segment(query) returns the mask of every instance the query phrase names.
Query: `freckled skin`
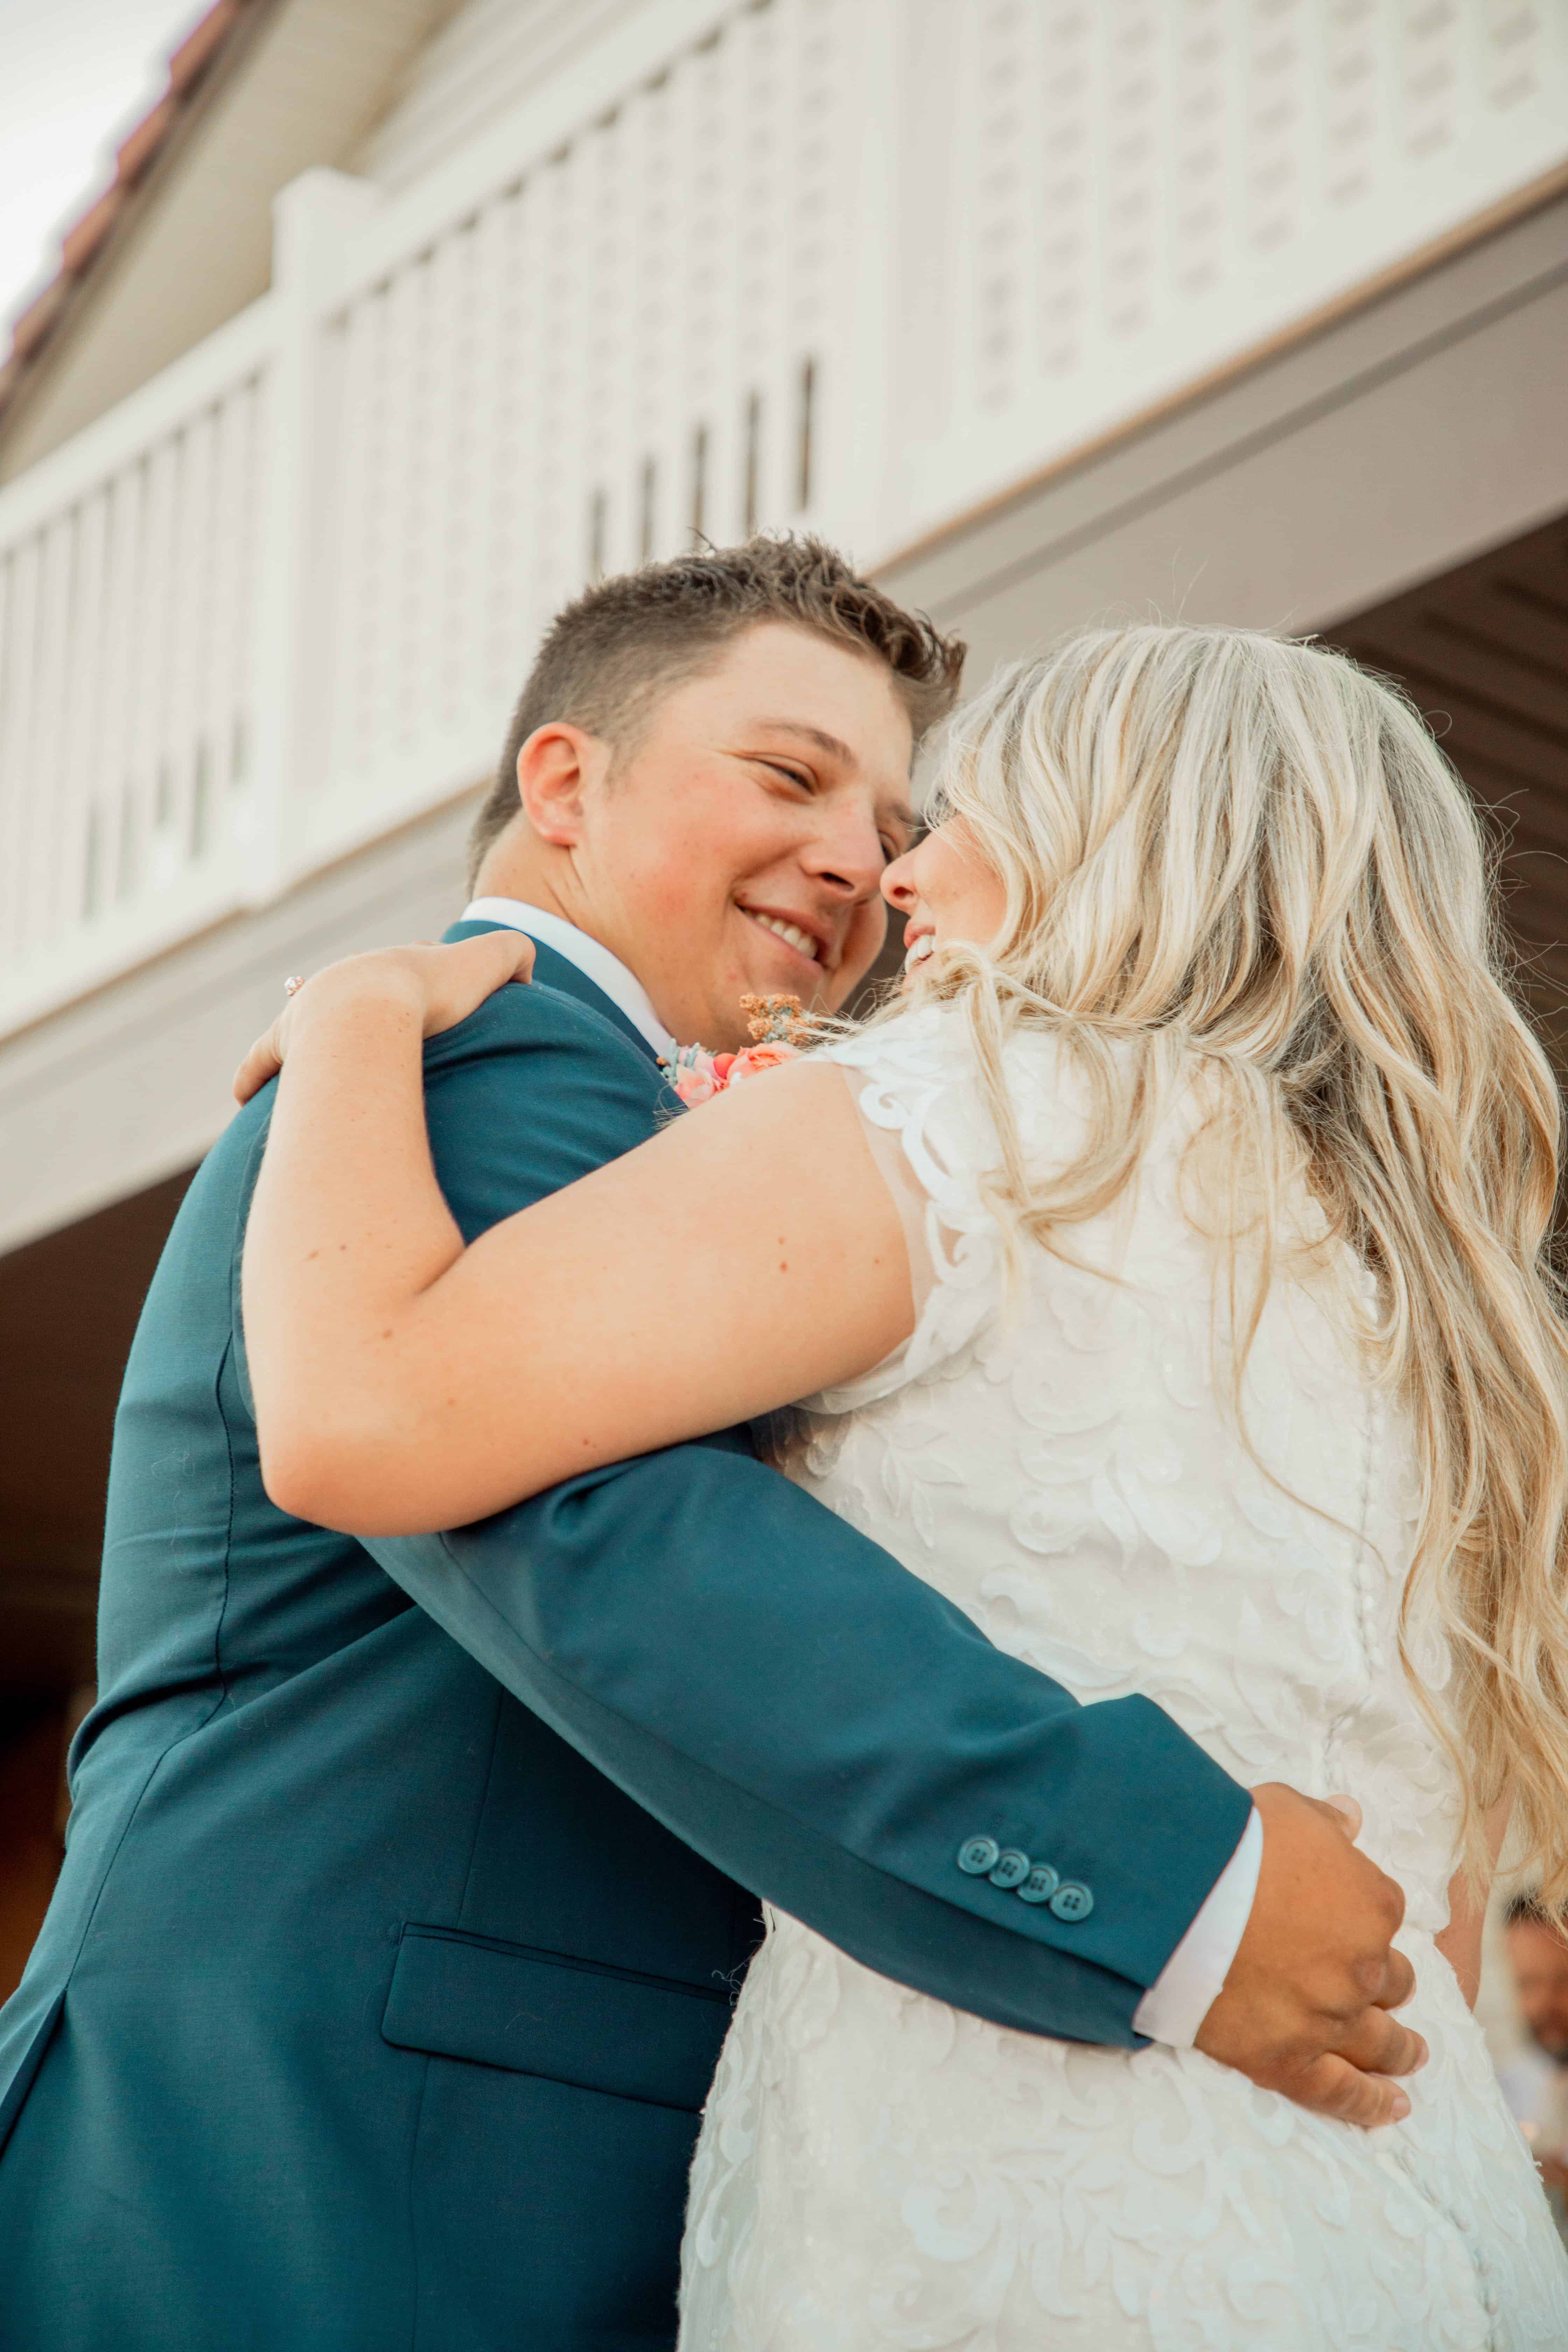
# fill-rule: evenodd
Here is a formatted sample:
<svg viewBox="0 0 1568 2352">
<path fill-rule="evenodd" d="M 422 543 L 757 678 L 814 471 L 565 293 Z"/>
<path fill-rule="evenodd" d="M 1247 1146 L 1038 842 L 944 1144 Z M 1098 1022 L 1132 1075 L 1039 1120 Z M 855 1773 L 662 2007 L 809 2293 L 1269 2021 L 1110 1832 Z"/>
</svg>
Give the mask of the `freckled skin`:
<svg viewBox="0 0 1568 2352">
<path fill-rule="evenodd" d="M 680 1042 L 734 1051 L 752 1043 L 741 996 L 793 993 L 805 1005 L 836 1012 L 851 995 L 879 952 L 887 930 L 881 877 L 910 838 L 910 723 L 888 670 L 878 661 L 787 625 L 762 624 L 735 639 L 710 670 L 672 689 L 655 705 L 636 741 L 623 751 L 565 724 L 539 729 L 519 753 L 520 814 L 493 845 L 478 875 L 478 894 L 510 896 L 558 912 L 601 941 L 639 977 L 664 1024 Z M 754 919 L 758 912 L 798 926 L 816 941 L 817 955 L 806 956 Z"/>
</svg>

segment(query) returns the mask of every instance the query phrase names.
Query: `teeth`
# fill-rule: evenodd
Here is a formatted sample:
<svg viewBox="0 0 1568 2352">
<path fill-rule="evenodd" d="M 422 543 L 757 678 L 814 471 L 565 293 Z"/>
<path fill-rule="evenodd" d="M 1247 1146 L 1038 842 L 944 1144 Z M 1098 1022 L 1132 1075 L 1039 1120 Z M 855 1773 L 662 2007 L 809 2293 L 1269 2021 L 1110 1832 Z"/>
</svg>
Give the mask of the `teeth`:
<svg viewBox="0 0 1568 2352">
<path fill-rule="evenodd" d="M 926 934 L 921 936 L 912 943 L 906 955 L 905 961 L 906 971 L 930 957 L 934 951 L 936 942 L 933 935 Z"/>
<path fill-rule="evenodd" d="M 788 921 L 748 909 L 755 921 L 779 937 L 799 952 L 814 961 L 819 958 L 818 943 L 812 936 Z"/>
</svg>

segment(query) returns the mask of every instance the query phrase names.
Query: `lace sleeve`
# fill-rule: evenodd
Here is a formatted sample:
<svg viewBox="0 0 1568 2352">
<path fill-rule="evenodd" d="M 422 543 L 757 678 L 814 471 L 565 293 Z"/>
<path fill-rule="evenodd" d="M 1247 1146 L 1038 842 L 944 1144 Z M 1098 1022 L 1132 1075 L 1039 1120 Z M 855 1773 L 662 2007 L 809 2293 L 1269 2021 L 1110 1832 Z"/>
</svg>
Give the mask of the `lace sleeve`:
<svg viewBox="0 0 1568 2352">
<path fill-rule="evenodd" d="M 908 1248 L 916 1316 L 913 1330 L 901 1346 L 863 1375 L 802 1401 L 812 1412 L 838 1415 L 871 1402 L 957 1359 L 994 1318 L 999 1300 L 999 1244 L 994 1216 L 984 1202 L 979 1181 L 995 1154 L 984 1148 L 991 1130 L 966 1071 L 934 1023 L 898 1022 L 827 1047 L 816 1057 L 837 1065 L 852 1092 L 872 1156 L 899 1211 Z"/>
</svg>

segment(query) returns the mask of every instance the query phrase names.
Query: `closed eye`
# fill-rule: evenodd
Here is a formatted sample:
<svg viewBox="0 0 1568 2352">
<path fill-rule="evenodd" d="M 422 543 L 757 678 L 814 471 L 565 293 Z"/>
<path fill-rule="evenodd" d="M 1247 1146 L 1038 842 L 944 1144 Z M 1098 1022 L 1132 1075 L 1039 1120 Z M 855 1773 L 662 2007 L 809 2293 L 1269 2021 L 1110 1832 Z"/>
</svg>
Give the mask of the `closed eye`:
<svg viewBox="0 0 1568 2352">
<path fill-rule="evenodd" d="M 818 778 L 812 772 L 800 769 L 791 763 L 757 754 L 755 763 L 805 791 L 815 792 L 818 787 Z M 885 863 L 891 864 L 906 853 L 912 837 L 884 834 L 879 837 Z"/>
</svg>

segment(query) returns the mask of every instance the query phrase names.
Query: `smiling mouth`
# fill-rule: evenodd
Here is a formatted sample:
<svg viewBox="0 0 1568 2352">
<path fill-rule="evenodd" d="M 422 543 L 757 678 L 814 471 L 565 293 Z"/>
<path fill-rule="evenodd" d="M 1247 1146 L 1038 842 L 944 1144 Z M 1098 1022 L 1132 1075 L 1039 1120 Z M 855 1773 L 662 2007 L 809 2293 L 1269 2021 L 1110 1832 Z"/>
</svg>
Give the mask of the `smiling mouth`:
<svg viewBox="0 0 1568 2352">
<path fill-rule="evenodd" d="M 821 968 L 825 961 L 820 942 L 811 934 L 784 919 L 749 908 L 742 908 L 752 920 L 781 940 L 802 957 Z"/>
<path fill-rule="evenodd" d="M 919 936 L 910 943 L 904 959 L 904 971 L 909 972 L 935 951 L 936 940 L 933 934 L 926 933 Z"/>
</svg>

